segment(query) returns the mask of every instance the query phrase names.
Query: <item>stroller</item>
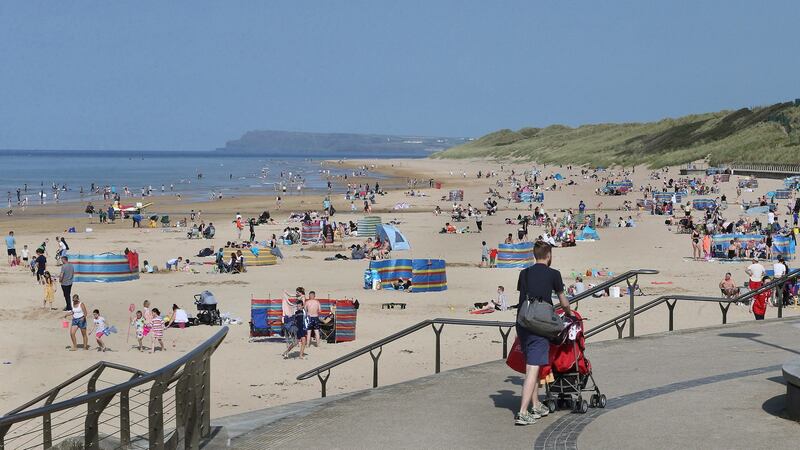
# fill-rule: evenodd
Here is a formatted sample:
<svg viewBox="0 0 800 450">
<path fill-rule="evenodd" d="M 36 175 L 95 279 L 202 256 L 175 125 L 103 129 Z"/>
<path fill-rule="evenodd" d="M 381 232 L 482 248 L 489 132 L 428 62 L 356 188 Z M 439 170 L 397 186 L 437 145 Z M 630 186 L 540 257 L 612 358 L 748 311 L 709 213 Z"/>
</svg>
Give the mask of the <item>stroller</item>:
<svg viewBox="0 0 800 450">
<path fill-rule="evenodd" d="M 198 294 L 194 295 L 195 303 L 198 311 L 196 317 L 197 324 L 216 325 L 222 325 L 222 319 L 217 308 L 217 301 L 212 293 L 206 290 Z"/>
<path fill-rule="evenodd" d="M 554 380 L 546 385 L 545 404 L 551 412 L 568 407 L 574 412 L 585 414 L 589 407 L 606 408 L 606 396 L 601 393 L 594 380 L 590 363 L 585 354 L 585 342 L 583 324 L 583 320 L 577 312 L 573 311 L 573 317 L 564 317 L 566 327 L 559 336 L 556 343 L 550 343 L 550 364 L 541 368 L 540 377 L 544 378 L 551 372 Z M 582 397 L 584 392 L 592 392 L 588 402 Z"/>
</svg>

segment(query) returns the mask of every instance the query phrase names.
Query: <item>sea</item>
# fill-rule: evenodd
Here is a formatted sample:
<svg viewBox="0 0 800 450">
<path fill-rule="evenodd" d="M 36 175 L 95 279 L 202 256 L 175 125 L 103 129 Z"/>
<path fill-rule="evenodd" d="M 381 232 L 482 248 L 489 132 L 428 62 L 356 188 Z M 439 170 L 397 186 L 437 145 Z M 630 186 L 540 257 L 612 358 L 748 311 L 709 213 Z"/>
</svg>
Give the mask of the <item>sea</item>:
<svg viewBox="0 0 800 450">
<path fill-rule="evenodd" d="M 364 159 L 364 153 L 354 154 L 341 153 L 298 157 L 288 156 L 268 156 L 217 151 L 105 151 L 83 150 L 0 150 L 0 193 L 11 196 L 12 204 L 16 205 L 18 188 L 22 199 L 28 196 L 28 206 L 40 205 L 40 191 L 45 192 L 47 205 L 53 202 L 54 184 L 59 190 L 59 202 L 65 202 L 92 199 L 89 193 L 93 182 L 96 187 L 108 186 L 121 195 L 126 186 L 137 198 L 143 189 L 151 191 L 153 196 L 180 194 L 183 199 L 198 201 L 240 196 L 279 195 L 281 184 L 287 185 L 287 195 L 327 191 L 328 176 L 339 177 L 339 181 L 354 175 L 353 169 L 338 168 L 329 165 L 321 166 L 324 160 Z M 405 152 L 401 153 L 384 153 L 372 159 L 424 157 L 428 152 Z M 370 178 L 382 179 L 387 177 L 376 173 L 369 173 Z M 0 198 L 5 207 L 7 198 Z M 296 190 L 299 183 L 303 190 Z"/>
</svg>

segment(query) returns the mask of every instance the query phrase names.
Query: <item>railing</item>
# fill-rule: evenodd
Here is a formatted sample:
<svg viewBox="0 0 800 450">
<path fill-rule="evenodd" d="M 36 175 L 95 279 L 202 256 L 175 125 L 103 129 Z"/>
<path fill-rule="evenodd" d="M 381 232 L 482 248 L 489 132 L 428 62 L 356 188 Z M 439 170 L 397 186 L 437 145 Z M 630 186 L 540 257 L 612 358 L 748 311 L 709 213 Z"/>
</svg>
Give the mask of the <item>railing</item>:
<svg viewBox="0 0 800 450">
<path fill-rule="evenodd" d="M 800 173 L 800 165 L 788 164 L 767 164 L 751 163 L 747 164 L 743 163 L 735 163 L 731 164 L 726 164 L 723 166 L 733 170 L 748 171 L 772 172 L 781 173 Z"/>
<path fill-rule="evenodd" d="M 758 289 L 749 291 L 737 297 L 731 298 L 723 298 L 677 295 L 665 295 L 637 307 L 631 309 L 627 312 L 619 315 L 585 332 L 586 339 L 594 336 L 614 326 L 618 332 L 618 338 L 622 338 L 623 330 L 627 322 L 637 315 L 654 308 L 663 303 L 667 305 L 669 314 L 668 331 L 674 331 L 674 309 L 678 301 L 711 302 L 718 302 L 722 316 L 722 324 L 727 324 L 727 314 L 731 304 L 749 300 L 761 293 L 780 287 L 789 280 L 800 278 L 800 271 L 795 271 L 764 285 Z M 778 307 L 778 318 L 783 317 L 783 301 L 779 298 Z M 635 337 L 631 327 L 629 337 Z"/>
<path fill-rule="evenodd" d="M 454 325 L 488 327 L 498 327 L 503 340 L 502 357 L 506 358 L 508 347 L 507 342 L 511 329 L 515 326 L 514 322 L 438 318 L 423 321 L 331 361 L 301 374 L 297 376 L 297 380 L 304 380 L 316 376 L 321 384 L 321 397 L 327 397 L 327 385 L 331 369 L 365 354 L 369 353 L 373 362 L 373 388 L 378 386 L 378 366 L 383 346 L 430 326 L 432 327 L 435 335 L 435 373 L 439 373 L 441 368 L 441 333 L 444 325 Z M 631 310 L 633 310 L 634 287 L 638 285 L 638 275 L 646 275 L 657 274 L 659 271 L 648 269 L 639 269 L 626 272 L 587 290 L 571 299 L 569 304 L 575 304 L 577 310 L 579 300 L 590 298 L 593 294 L 602 292 L 620 282 L 626 282 L 629 288 Z M 630 319 L 631 329 L 633 331 L 633 315 Z"/>
<path fill-rule="evenodd" d="M 127 448 L 136 443 L 151 449 L 178 448 L 199 448 L 200 439 L 210 435 L 210 358 L 226 336 L 229 328 L 225 327 L 203 343 L 177 360 L 154 372 L 147 372 L 109 362 L 100 362 L 73 377 L 0 418 L 0 449 L 41 447 L 49 448 L 59 441 L 83 435 L 83 448 L 99 450 L 101 441 L 116 438 L 115 446 Z M 86 393 L 72 398 L 64 398 L 70 394 L 84 388 L 84 383 L 68 388 L 87 376 Z M 123 374 L 129 379 L 119 382 L 105 381 L 100 377 L 108 374 L 117 375 Z M 98 390 L 97 383 L 104 383 L 109 386 Z M 110 412 L 112 405 L 118 407 L 115 414 Z M 165 423 L 173 423 L 170 427 L 165 430 Z M 101 438 L 101 431 L 107 431 Z M 136 433 L 137 426 L 141 433 Z"/>
</svg>

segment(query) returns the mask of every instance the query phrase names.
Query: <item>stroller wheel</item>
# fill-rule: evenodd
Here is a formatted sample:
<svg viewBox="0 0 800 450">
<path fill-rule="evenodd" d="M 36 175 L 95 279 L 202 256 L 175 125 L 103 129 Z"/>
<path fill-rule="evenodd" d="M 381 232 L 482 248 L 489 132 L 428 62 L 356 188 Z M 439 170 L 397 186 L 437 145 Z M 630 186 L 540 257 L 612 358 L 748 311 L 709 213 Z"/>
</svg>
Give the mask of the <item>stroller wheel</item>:
<svg viewBox="0 0 800 450">
<path fill-rule="evenodd" d="M 599 395 L 597 405 L 598 406 L 601 408 L 605 408 L 606 407 L 607 399 L 605 395 L 604 394 L 600 394 L 602 395 Z"/>
<path fill-rule="evenodd" d="M 553 399 L 549 399 L 551 400 L 547 400 L 546 405 L 548 409 L 551 413 L 555 412 L 557 409 L 557 404 L 555 400 Z"/>
<path fill-rule="evenodd" d="M 582 399 L 579 403 L 579 412 L 582 414 L 586 414 L 584 413 L 588 412 L 589 406 L 587 401 L 583 400 Z"/>
<path fill-rule="evenodd" d="M 592 408 L 598 407 L 598 395 L 596 394 L 592 394 L 589 401 L 589 406 Z"/>
</svg>

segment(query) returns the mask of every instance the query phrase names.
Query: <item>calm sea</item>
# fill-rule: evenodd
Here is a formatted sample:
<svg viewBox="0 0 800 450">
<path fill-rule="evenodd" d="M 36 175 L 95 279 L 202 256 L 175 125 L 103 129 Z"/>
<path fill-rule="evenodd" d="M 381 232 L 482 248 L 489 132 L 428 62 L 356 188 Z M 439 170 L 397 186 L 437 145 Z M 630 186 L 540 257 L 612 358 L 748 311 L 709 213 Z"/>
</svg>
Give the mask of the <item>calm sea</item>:
<svg viewBox="0 0 800 450">
<path fill-rule="evenodd" d="M 143 188 L 152 188 L 154 196 L 161 195 L 162 185 L 166 194 L 181 194 L 184 199 L 207 200 L 214 193 L 222 193 L 225 197 L 241 195 L 276 195 L 276 183 L 288 181 L 289 173 L 304 178 L 304 191 L 325 190 L 327 183 L 326 173 L 322 173 L 321 161 L 328 159 L 363 158 L 363 154 L 311 157 L 270 157 L 209 151 L 203 152 L 165 151 L 35 151 L 0 150 L 0 200 L 5 207 L 9 191 L 15 204 L 18 187 L 23 198 L 27 195 L 29 205 L 39 204 L 39 191 L 43 190 L 47 195 L 47 204 L 53 201 L 53 183 L 68 190 L 59 192 L 59 201 L 72 201 L 80 199 L 80 188 L 87 194 L 93 182 L 97 186 L 113 186 L 116 191 L 121 193 L 126 185 L 137 197 Z M 333 175 L 352 175 L 352 170 L 324 167 Z M 381 154 L 382 158 L 421 157 L 425 154 Z M 297 194 L 296 184 L 289 184 L 287 193 Z M 370 174 L 375 178 L 383 178 L 376 174 Z"/>
</svg>

